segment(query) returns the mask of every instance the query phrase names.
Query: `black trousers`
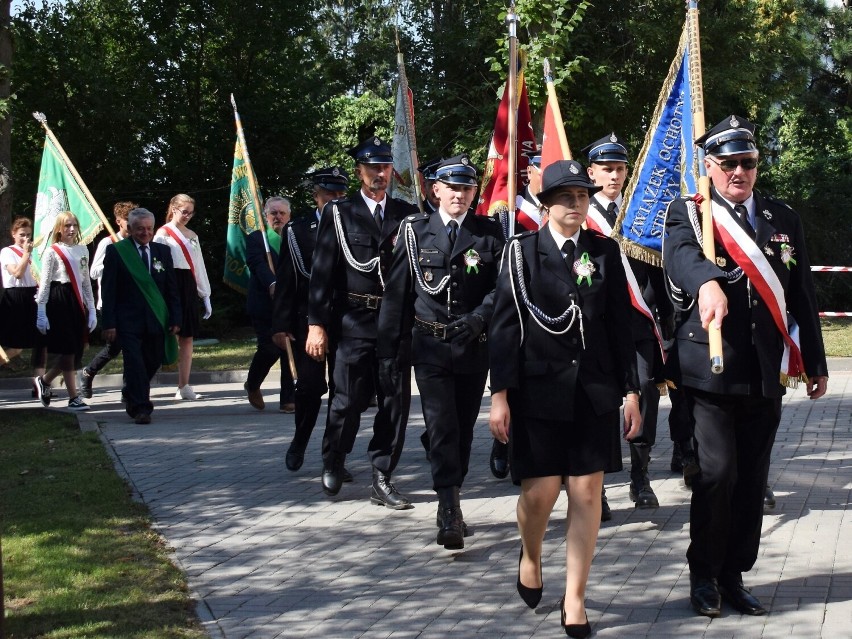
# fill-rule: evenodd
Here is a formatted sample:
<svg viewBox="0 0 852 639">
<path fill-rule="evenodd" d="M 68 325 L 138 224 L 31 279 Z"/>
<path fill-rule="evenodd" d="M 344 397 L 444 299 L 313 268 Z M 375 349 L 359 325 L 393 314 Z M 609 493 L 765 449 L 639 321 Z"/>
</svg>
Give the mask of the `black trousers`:
<svg viewBox="0 0 852 639">
<path fill-rule="evenodd" d="M 654 371 L 660 365 L 661 354 L 657 340 L 642 340 L 635 342 L 637 353 L 637 368 L 641 391 L 640 404 L 640 409 L 642 420 L 642 427 L 640 433 L 631 443 L 635 445 L 652 447 L 656 441 L 658 412 L 660 396 L 655 380 Z"/>
<path fill-rule="evenodd" d="M 373 467 L 385 474 L 391 474 L 398 462 L 404 445 L 405 431 L 410 405 L 410 341 L 401 346 L 399 358 L 400 368 L 400 388 L 391 396 L 385 396 L 378 382 L 378 363 L 376 355 L 376 340 L 352 337 L 342 337 L 337 344 L 333 373 L 334 395 L 331 401 L 322 448 L 324 464 L 331 466 L 337 456 L 344 456 L 352 450 L 359 427 L 361 414 L 367 409 L 375 391 L 378 403 L 378 408 L 373 425 L 373 436 L 368 445 L 368 453 Z"/>
<path fill-rule="evenodd" d="M 322 396 L 329 391 L 329 386 L 326 381 L 326 362 L 319 362 L 308 356 L 305 350 L 306 338 L 296 340 L 293 344 L 294 360 L 296 365 L 298 376 L 295 393 L 295 431 L 293 439 L 293 445 L 300 448 L 305 448 L 309 441 L 319 415 L 322 403 Z M 334 370 L 334 351 L 330 351 L 327 359 L 329 372 Z M 333 394 L 329 398 L 330 405 Z"/>
<path fill-rule="evenodd" d="M 668 419 L 670 438 L 673 442 L 683 442 L 692 438 L 694 429 L 691 413 L 682 389 L 669 387 L 668 391 L 671 407 Z"/>
<path fill-rule="evenodd" d="M 686 554 L 691 572 L 703 577 L 716 577 L 725 574 L 746 572 L 753 567 L 758 555 L 763 513 L 763 502 L 772 448 L 781 416 L 781 398 L 767 398 L 757 395 L 721 395 L 684 387 L 684 393 L 695 423 L 695 436 L 701 474 L 693 480 L 690 516 L 690 545 Z"/>
<path fill-rule="evenodd" d="M 257 337 L 257 349 L 251 361 L 247 375 L 247 385 L 249 390 L 258 390 L 274 364 L 280 361 L 280 404 L 293 403 L 294 399 L 293 379 L 290 373 L 289 365 L 285 351 L 278 348 L 272 340 L 272 330 L 269 322 L 255 319 L 251 321 Z"/>
<path fill-rule="evenodd" d="M 115 339 L 114 341 L 106 344 L 95 356 L 85 368 L 87 373 L 92 376 L 96 375 L 113 359 L 121 353 L 121 345 L 119 340 Z"/>
<path fill-rule="evenodd" d="M 162 332 L 152 333 L 138 333 L 120 331 L 119 335 L 123 357 L 126 405 L 126 412 L 132 417 L 142 414 L 151 414 L 154 406 L 150 400 L 150 381 L 161 365 L 164 354 L 164 336 Z"/>
<path fill-rule="evenodd" d="M 431 468 L 434 490 L 453 487 L 461 487 L 468 471 L 474 427 L 478 417 L 488 371 L 465 374 L 455 374 L 442 367 L 426 364 L 418 364 L 414 366 L 416 380 L 420 393 L 425 424 L 429 435 Z"/>
</svg>

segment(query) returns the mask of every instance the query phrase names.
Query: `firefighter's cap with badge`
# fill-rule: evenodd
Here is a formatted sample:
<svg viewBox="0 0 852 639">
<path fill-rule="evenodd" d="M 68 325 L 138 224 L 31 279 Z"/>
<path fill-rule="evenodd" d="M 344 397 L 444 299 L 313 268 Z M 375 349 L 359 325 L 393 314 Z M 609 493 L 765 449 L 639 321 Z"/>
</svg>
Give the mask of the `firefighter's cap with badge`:
<svg viewBox="0 0 852 639">
<path fill-rule="evenodd" d="M 628 155 L 626 145 L 613 131 L 611 134 L 596 141 L 581 150 L 581 153 L 587 156 L 589 163 L 616 162 L 628 163 Z"/>
<path fill-rule="evenodd" d="M 713 127 L 702 136 L 695 140 L 695 144 L 703 148 L 706 155 L 725 156 L 746 153 L 754 153 L 758 151 L 754 135 L 756 126 L 744 118 L 734 115 L 730 115 Z"/>
<path fill-rule="evenodd" d="M 317 170 L 309 176 L 313 184 L 318 187 L 328 191 L 335 192 L 346 191 L 348 187 L 348 176 L 346 172 L 339 167 L 334 166 L 322 168 Z"/>
<path fill-rule="evenodd" d="M 378 136 L 371 136 L 346 152 L 354 158 L 356 163 L 365 164 L 393 164 L 392 148 Z"/>
<path fill-rule="evenodd" d="M 448 184 L 474 186 L 478 186 L 477 175 L 478 175 L 476 167 L 471 163 L 467 155 L 461 155 L 442 160 L 434 167 L 434 180 Z"/>
<path fill-rule="evenodd" d="M 582 187 L 588 189 L 589 197 L 603 188 L 594 184 L 589 177 L 585 168 L 579 162 L 572 160 L 560 160 L 549 165 L 544 169 L 542 177 L 542 189 L 537 196 L 542 203 L 547 204 L 551 196 L 561 189 L 567 187 Z"/>
</svg>

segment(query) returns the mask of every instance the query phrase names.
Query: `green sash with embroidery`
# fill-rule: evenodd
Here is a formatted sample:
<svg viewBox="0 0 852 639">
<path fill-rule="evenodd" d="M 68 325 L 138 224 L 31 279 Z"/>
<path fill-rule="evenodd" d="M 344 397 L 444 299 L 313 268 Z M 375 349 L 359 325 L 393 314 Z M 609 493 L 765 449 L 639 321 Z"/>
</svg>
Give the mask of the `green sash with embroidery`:
<svg viewBox="0 0 852 639">
<path fill-rule="evenodd" d="M 148 271 L 145 267 L 134 242 L 129 237 L 114 244 L 119 255 L 122 259 L 130 274 L 164 331 L 165 343 L 163 365 L 171 365 L 177 361 L 178 353 L 177 339 L 170 332 L 168 308 L 162 294 Z"/>
</svg>

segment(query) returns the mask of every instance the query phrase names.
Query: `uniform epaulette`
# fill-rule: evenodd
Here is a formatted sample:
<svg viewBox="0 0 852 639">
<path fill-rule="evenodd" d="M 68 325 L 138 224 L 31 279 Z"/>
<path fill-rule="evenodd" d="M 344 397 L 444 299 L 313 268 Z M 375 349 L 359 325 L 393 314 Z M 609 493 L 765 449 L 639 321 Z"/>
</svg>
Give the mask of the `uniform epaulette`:
<svg viewBox="0 0 852 639">
<path fill-rule="evenodd" d="M 423 212 L 420 212 L 406 216 L 405 221 L 410 222 L 421 221 L 430 219 L 430 214 Z"/>
<path fill-rule="evenodd" d="M 518 233 L 510 239 L 518 239 L 518 240 L 527 238 L 532 236 L 538 232 L 539 231 L 533 230 L 525 230 L 524 232 Z"/>
<path fill-rule="evenodd" d="M 770 195 L 766 195 L 761 193 L 761 194 L 766 201 L 782 206 L 790 210 L 793 210 L 791 206 L 786 203 L 786 202 L 775 197 Z"/>
</svg>

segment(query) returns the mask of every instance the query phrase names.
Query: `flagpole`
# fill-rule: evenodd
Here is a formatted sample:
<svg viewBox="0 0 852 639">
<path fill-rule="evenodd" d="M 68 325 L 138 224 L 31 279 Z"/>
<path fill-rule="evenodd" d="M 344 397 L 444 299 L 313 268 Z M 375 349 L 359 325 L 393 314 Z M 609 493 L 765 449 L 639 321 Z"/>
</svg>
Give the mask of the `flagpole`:
<svg viewBox="0 0 852 639">
<path fill-rule="evenodd" d="M 414 186 L 417 203 L 420 212 L 424 213 L 423 202 L 423 195 L 421 187 L 420 178 L 416 171 L 419 163 L 417 158 L 416 141 L 414 126 L 414 119 L 409 98 L 409 87 L 405 71 L 403 55 L 399 48 L 399 41 L 397 35 L 397 47 L 398 51 L 397 56 L 399 78 L 404 104 L 403 103 L 406 123 L 406 135 L 408 139 L 409 153 L 409 159 L 412 169 L 412 181 Z"/>
<path fill-rule="evenodd" d="M 544 77 L 547 89 L 548 97 L 548 103 L 552 111 L 558 134 L 561 149 L 564 159 L 571 160 L 572 156 L 564 126 L 553 80 L 552 72 L 549 59 L 544 58 Z"/>
<path fill-rule="evenodd" d="M 82 179 L 73 165 L 59 142 L 47 124 L 46 116 L 40 112 L 33 112 L 33 116 L 43 127 L 49 140 L 53 143 L 59 153 L 63 163 L 69 171 L 88 202 L 114 240 L 118 239 L 117 235 Z"/>
<path fill-rule="evenodd" d="M 507 178 L 508 236 L 512 237 L 515 233 L 517 182 L 517 77 L 518 65 L 517 42 L 517 26 L 519 21 L 513 2 L 505 18 L 509 33 L 509 70 L 508 85 L 509 93 L 508 132 L 508 173 Z"/>
<path fill-rule="evenodd" d="M 687 11 L 687 20 L 689 67 L 694 135 L 696 139 L 703 135 L 706 127 L 704 109 L 702 75 L 700 52 L 699 19 L 698 0 L 689 0 Z M 697 151 L 697 160 L 699 174 L 698 183 L 698 192 L 701 198 L 699 205 L 702 216 L 702 229 L 703 251 L 706 258 L 715 264 L 715 248 L 710 189 L 710 180 L 706 173 L 703 148 L 699 147 Z M 721 330 L 713 320 L 708 327 L 710 366 L 713 374 L 721 374 L 724 369 Z"/>
<path fill-rule="evenodd" d="M 231 93 L 230 98 L 234 113 L 238 139 L 243 153 L 249 186 L 266 253 L 268 265 L 272 273 L 277 272 L 272 259 L 271 249 L 266 234 L 266 227 L 258 187 L 255 180 L 255 175 L 251 163 L 240 118 L 234 96 Z M 298 379 L 297 372 L 291 346 L 289 340 L 285 340 L 285 344 L 290 372 L 295 384 Z"/>
</svg>

